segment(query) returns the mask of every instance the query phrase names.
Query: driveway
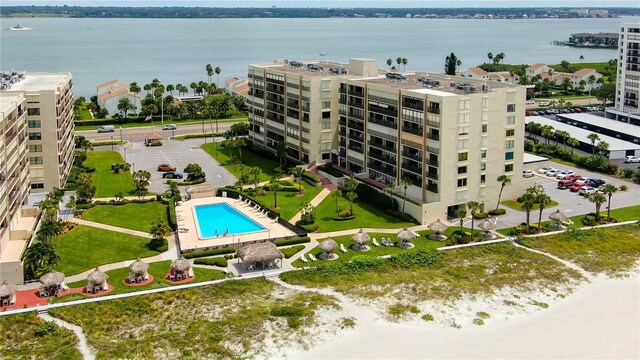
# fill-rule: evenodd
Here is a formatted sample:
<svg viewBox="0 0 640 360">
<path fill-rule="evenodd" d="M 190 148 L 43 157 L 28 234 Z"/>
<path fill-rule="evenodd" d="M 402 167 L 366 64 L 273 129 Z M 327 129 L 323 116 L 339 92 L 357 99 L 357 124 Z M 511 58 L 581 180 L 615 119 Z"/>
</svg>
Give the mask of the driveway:
<svg viewBox="0 0 640 360">
<path fill-rule="evenodd" d="M 162 172 L 157 171 L 157 166 L 162 163 L 168 163 L 176 166 L 178 171 L 182 172 L 188 163 L 198 163 L 206 174 L 206 182 L 214 185 L 218 187 L 229 185 L 235 183 L 237 179 L 199 146 L 204 143 L 204 139 L 190 139 L 185 141 L 164 140 L 162 146 L 154 147 L 145 147 L 143 143 L 137 142 L 132 143 L 132 147 L 117 147 L 127 162 L 132 163 L 132 169 L 136 171 L 141 169 L 149 171 L 151 175 L 149 191 L 161 193 L 167 189 L 166 180 L 162 178 Z M 181 187 L 183 193 L 185 188 Z M 211 138 L 206 140 L 210 142 Z"/>
<path fill-rule="evenodd" d="M 537 174 L 533 178 L 525 179 L 526 186 L 529 187 L 536 183 L 544 187 L 546 193 L 554 200 L 560 203 L 558 206 L 543 210 L 542 220 L 546 221 L 551 213 L 559 209 L 563 213 L 568 217 L 590 213 L 595 211 L 595 205 L 585 198 L 577 193 L 572 192 L 567 189 L 563 190 L 557 188 L 557 179 Z M 618 186 L 627 185 L 630 189 L 625 192 L 619 191 L 612 196 L 611 203 L 612 209 L 627 207 L 640 204 L 640 185 L 636 184 L 620 179 L 577 168 L 555 163 L 552 163 L 552 167 L 558 168 L 564 170 L 571 170 L 585 177 L 604 179 L 608 183 Z M 507 209 L 507 215 L 498 217 L 497 228 L 513 227 L 525 221 L 526 213 L 502 206 L 501 207 Z M 531 212 L 531 223 L 537 223 L 539 211 L 535 210 Z M 607 202 L 601 206 L 602 211 L 606 211 Z"/>
</svg>

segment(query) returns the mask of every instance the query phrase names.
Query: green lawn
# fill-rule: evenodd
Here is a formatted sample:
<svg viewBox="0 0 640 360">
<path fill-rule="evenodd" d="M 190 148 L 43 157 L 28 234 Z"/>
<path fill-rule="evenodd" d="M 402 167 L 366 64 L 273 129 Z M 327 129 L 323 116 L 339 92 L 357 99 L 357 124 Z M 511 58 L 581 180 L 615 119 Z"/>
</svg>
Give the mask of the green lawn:
<svg viewBox="0 0 640 360">
<path fill-rule="evenodd" d="M 52 332 L 44 336 L 38 336 L 35 334 L 36 330 L 43 327 L 46 322 L 37 316 L 36 312 L 32 312 L 18 314 L 7 316 L 0 316 L 0 341 L 1 357 L 4 359 L 62 359 L 67 360 L 82 359 L 82 356 L 75 346 L 77 339 L 76 335 L 70 330 L 52 324 Z M 52 354 L 56 354 L 55 358 Z"/>
<path fill-rule="evenodd" d="M 89 209 L 83 213 L 83 219 L 96 222 L 129 229 L 136 230 L 148 233 L 151 229 L 151 223 L 158 218 L 162 219 L 166 224 L 168 223 L 166 206 L 159 202 L 149 202 L 147 203 L 130 203 L 122 205 L 98 205 Z"/>
<path fill-rule="evenodd" d="M 261 182 L 270 180 L 274 176 L 279 176 L 282 174 L 275 170 L 279 168 L 279 163 L 273 160 L 250 152 L 248 149 L 244 148 L 242 151 L 243 165 L 249 168 L 257 167 L 261 169 L 262 173 L 259 178 Z M 229 164 L 232 155 L 237 156 L 238 152 L 222 146 L 221 142 L 202 144 L 200 147 L 216 160 L 229 171 L 239 178 L 241 165 L 240 163 L 236 164 Z"/>
<path fill-rule="evenodd" d="M 640 258 L 640 225 L 631 225 L 615 227 L 584 230 L 572 230 L 554 235 L 532 238 L 523 238 L 518 241 L 523 245 L 550 253 L 575 263 L 586 270 L 593 273 L 605 273 L 610 276 L 617 276 L 622 275 L 633 268 Z"/>
<path fill-rule="evenodd" d="M 57 253 L 60 257 L 60 263 L 54 268 L 68 276 L 92 269 L 97 266 L 122 261 L 153 256 L 159 253 L 147 247 L 151 239 L 80 225 L 73 230 L 57 237 L 52 240 Z"/>
<path fill-rule="evenodd" d="M 123 163 L 124 160 L 119 152 L 115 151 L 94 151 L 88 153 L 88 157 L 84 165 L 97 169 L 92 175 L 93 182 L 97 189 L 95 196 L 96 198 L 107 197 L 112 197 L 121 191 L 124 195 L 133 195 L 135 189 L 133 182 L 132 174 L 128 172 L 115 175 L 111 169 L 111 165 L 117 163 Z"/>
<path fill-rule="evenodd" d="M 403 221 L 382 211 L 367 203 L 360 202 L 356 199 L 353 205 L 353 211 L 356 218 L 351 220 L 339 221 L 333 220 L 333 217 L 337 216 L 335 200 L 332 193 L 319 204 L 316 209 L 317 213 L 316 218 L 316 222 L 319 226 L 318 232 L 327 232 L 340 230 L 366 228 L 385 228 L 392 229 L 416 225 L 415 224 Z M 342 197 L 339 201 L 339 206 L 340 210 L 349 209 L 349 201 Z"/>
<path fill-rule="evenodd" d="M 520 203 L 514 200 L 506 200 L 501 202 L 501 204 L 515 210 L 521 211 L 525 211 L 522 206 L 522 203 Z M 545 208 L 551 208 L 556 206 L 560 204 L 552 199 L 551 203 Z M 539 204 L 534 204 L 533 208 L 530 210 L 539 210 Z"/>
<path fill-rule="evenodd" d="M 117 124 L 115 120 L 112 122 L 106 122 L 100 125 L 75 125 L 75 131 L 93 130 L 97 130 L 100 126 L 107 125 L 114 125 L 116 128 L 116 130 L 121 127 L 123 128 L 144 127 L 148 127 L 152 126 L 151 122 Z M 178 127 L 181 125 L 197 124 L 201 124 L 203 120 L 184 119 L 186 120 L 169 119 L 171 120 L 165 118 L 165 124 L 171 123 L 175 123 Z M 219 119 L 217 123 L 224 123 L 246 121 L 248 117 L 244 116 L 244 117 L 231 118 Z M 153 126 L 159 127 L 161 130 L 161 122 L 154 119 Z M 205 122 L 205 130 L 210 131 L 210 127 L 207 119 Z M 213 126 L 215 130 L 215 120 L 212 120 Z"/>
<path fill-rule="evenodd" d="M 301 205 L 305 202 L 309 202 L 321 192 L 323 188 L 313 186 L 304 181 L 301 181 L 304 189 L 303 196 L 298 197 L 299 192 L 278 192 L 277 195 L 280 217 L 286 220 L 289 220 L 300 211 Z M 273 191 L 267 191 L 267 194 L 262 196 L 253 196 L 253 198 L 269 208 L 273 210 L 274 200 Z"/>
</svg>

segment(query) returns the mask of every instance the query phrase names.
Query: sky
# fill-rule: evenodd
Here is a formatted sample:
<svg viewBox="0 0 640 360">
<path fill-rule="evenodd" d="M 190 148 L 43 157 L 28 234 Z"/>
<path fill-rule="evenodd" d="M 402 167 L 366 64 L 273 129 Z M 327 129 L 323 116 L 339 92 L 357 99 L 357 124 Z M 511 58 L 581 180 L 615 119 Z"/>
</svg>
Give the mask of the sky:
<svg viewBox="0 0 640 360">
<path fill-rule="evenodd" d="M 523 7 L 638 7 L 638 1 L 616 0 L 602 0 L 598 1 L 586 0 L 557 0 L 553 1 L 541 0 L 444 0 L 346 0 L 342 1 L 334 0 L 311 0 L 307 1 L 295 0 L 238 0 L 234 1 L 222 0 L 186 0 L 180 1 L 154 0 L 16 0 L 2 0 L 2 6 L 21 5 L 63 5 L 88 6 L 177 6 L 192 7 L 196 6 L 207 7 L 337 7 L 341 8 L 358 7 L 392 7 L 396 8 L 417 7 L 449 8 L 464 7 L 498 7 L 502 8 Z"/>
</svg>

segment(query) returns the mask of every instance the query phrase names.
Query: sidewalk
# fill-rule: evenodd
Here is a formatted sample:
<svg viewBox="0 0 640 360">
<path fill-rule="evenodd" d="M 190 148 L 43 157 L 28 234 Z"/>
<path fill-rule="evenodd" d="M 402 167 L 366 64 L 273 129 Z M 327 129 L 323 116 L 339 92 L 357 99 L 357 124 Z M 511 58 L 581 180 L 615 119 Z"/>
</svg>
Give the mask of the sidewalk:
<svg viewBox="0 0 640 360">
<path fill-rule="evenodd" d="M 95 222 L 77 218 L 73 217 L 68 219 L 69 222 L 73 222 L 79 225 L 84 225 L 98 228 L 106 230 L 129 234 L 142 237 L 151 238 L 151 234 L 140 231 L 124 228 L 114 226 Z"/>
<path fill-rule="evenodd" d="M 327 197 L 331 194 L 331 191 L 325 188 L 319 193 L 310 201 L 310 205 L 316 207 Z M 299 220 L 300 220 L 302 213 L 302 211 L 300 211 L 289 220 L 290 223 L 294 224 Z"/>
</svg>

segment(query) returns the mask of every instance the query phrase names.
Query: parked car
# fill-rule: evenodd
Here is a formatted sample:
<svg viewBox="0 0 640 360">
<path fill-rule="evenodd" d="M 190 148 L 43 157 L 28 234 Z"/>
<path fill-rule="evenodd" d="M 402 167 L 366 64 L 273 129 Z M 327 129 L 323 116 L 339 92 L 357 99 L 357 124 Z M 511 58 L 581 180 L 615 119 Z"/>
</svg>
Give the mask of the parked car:
<svg viewBox="0 0 640 360">
<path fill-rule="evenodd" d="M 532 177 L 535 175 L 533 171 L 531 170 L 523 170 L 523 177 L 527 178 Z"/>
<path fill-rule="evenodd" d="M 162 174 L 163 179 L 164 178 L 174 179 L 181 179 L 183 178 L 183 174 L 179 172 L 175 171 L 170 171 Z"/>
<path fill-rule="evenodd" d="M 625 157 L 624 163 L 640 163 L 640 157 L 630 155 Z"/>
<path fill-rule="evenodd" d="M 597 192 L 597 189 L 593 187 L 589 186 L 584 186 L 580 188 L 579 193 L 580 195 L 584 195 L 593 194 Z"/>
<path fill-rule="evenodd" d="M 167 124 L 162 127 L 162 130 L 173 130 L 177 129 L 177 128 L 176 124 Z"/>
<path fill-rule="evenodd" d="M 550 103 L 545 101 L 541 102 L 539 102 L 538 105 L 541 106 L 549 106 Z"/>
<path fill-rule="evenodd" d="M 537 111 L 533 111 L 532 114 L 535 116 L 537 116 L 541 114 Z"/>
<path fill-rule="evenodd" d="M 606 183 L 606 181 L 602 179 L 590 179 L 585 183 L 589 186 L 596 188 Z"/>
<path fill-rule="evenodd" d="M 539 169 L 536 171 L 540 174 L 544 174 L 549 170 L 554 169 L 550 167 L 544 167 Z"/>
<path fill-rule="evenodd" d="M 574 109 L 575 113 L 582 113 L 583 112 L 580 108 L 576 108 Z"/>
<path fill-rule="evenodd" d="M 580 180 L 581 180 L 581 175 L 577 174 L 573 174 L 565 178 L 565 180 L 574 181 L 574 182 Z"/>
<path fill-rule="evenodd" d="M 158 165 L 157 170 L 160 171 L 166 171 L 164 172 L 171 171 L 177 171 L 176 166 L 172 166 L 174 165 L 163 163 L 165 164 L 162 164 Z"/>
<path fill-rule="evenodd" d="M 526 111 L 525 114 L 525 116 L 532 116 L 533 114 L 533 112 L 531 111 Z"/>
<path fill-rule="evenodd" d="M 557 174 L 556 173 L 556 178 L 560 180 L 564 180 L 568 177 L 574 174 L 574 171 L 570 170 L 565 170 L 567 171 L 563 171 Z"/>
<path fill-rule="evenodd" d="M 581 181 L 575 181 L 573 185 L 570 187 L 570 191 L 573 192 L 579 192 L 580 188 L 586 185 L 584 181 L 580 180 Z"/>
<path fill-rule="evenodd" d="M 545 174 L 546 176 L 555 177 L 555 175 L 561 171 L 560 169 L 549 169 Z"/>
<path fill-rule="evenodd" d="M 566 180 L 562 180 L 558 182 L 557 187 L 560 189 L 567 189 L 574 185 L 574 182 L 572 181 Z"/>
<path fill-rule="evenodd" d="M 526 100 L 526 105 L 534 105 L 535 103 L 535 101 L 533 100 Z"/>
<path fill-rule="evenodd" d="M 97 131 L 99 133 L 111 132 L 115 132 L 115 126 L 111 125 L 103 125 L 105 126 L 100 126 Z"/>
</svg>

